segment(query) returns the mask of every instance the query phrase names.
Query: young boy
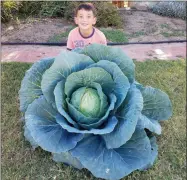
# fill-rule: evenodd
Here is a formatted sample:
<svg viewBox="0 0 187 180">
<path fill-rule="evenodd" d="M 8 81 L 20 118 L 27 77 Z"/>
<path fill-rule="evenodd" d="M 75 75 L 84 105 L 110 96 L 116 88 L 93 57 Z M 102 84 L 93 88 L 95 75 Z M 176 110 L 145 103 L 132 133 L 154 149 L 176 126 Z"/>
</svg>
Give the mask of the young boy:
<svg viewBox="0 0 187 180">
<path fill-rule="evenodd" d="M 75 19 L 74 17 L 75 23 L 79 26 L 70 31 L 68 38 L 67 45 L 67 49 L 70 50 L 71 50 L 75 48 L 82 48 L 89 44 L 95 43 L 102 44 L 106 45 L 107 43 L 105 35 L 99 30 L 96 28 L 92 26 L 96 24 L 96 11 L 94 7 L 91 3 L 84 3 L 79 5 L 75 12 Z"/>
</svg>

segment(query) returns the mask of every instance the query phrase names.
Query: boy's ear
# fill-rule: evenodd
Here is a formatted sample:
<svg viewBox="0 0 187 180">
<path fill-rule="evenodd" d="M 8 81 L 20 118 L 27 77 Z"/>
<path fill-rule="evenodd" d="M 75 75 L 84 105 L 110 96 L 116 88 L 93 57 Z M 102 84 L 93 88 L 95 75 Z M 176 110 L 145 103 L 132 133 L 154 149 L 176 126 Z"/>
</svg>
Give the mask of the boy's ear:
<svg viewBox="0 0 187 180">
<path fill-rule="evenodd" d="M 77 23 L 77 17 L 74 17 L 74 21 L 76 25 Z"/>
<path fill-rule="evenodd" d="M 97 21 L 97 20 L 96 16 L 95 18 L 94 16 L 93 25 L 95 25 Z"/>
</svg>

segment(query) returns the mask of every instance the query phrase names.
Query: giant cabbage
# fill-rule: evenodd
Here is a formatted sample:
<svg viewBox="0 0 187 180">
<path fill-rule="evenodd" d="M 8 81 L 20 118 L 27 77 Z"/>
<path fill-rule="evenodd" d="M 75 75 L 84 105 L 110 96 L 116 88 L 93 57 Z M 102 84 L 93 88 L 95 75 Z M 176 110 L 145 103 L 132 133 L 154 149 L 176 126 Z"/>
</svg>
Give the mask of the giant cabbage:
<svg viewBox="0 0 187 180">
<path fill-rule="evenodd" d="M 24 127 L 24 135 L 34 148 L 39 146 L 46 151 L 51 152 L 55 162 L 62 162 L 71 165 L 78 169 L 87 168 L 95 177 L 113 180 L 117 180 L 124 177 L 136 170 L 144 170 L 150 168 L 153 164 L 158 154 L 155 134 L 161 134 L 161 130 L 160 121 L 166 120 L 172 116 L 172 109 L 170 100 L 167 94 L 156 88 L 144 86 L 135 80 L 135 66 L 132 60 L 124 53 L 122 49 L 97 44 L 93 44 L 81 49 L 76 49 L 72 52 L 64 50 L 54 58 L 43 59 L 35 63 L 26 73 L 21 85 L 19 93 L 20 103 L 20 110 L 23 112 L 25 120 Z"/>
</svg>

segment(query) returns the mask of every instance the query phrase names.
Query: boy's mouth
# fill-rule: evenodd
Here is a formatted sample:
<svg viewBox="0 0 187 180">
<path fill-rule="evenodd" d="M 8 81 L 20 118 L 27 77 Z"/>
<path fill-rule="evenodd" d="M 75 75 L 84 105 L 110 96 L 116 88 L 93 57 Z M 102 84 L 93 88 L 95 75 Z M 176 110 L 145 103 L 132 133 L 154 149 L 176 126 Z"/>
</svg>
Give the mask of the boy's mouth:
<svg viewBox="0 0 187 180">
<path fill-rule="evenodd" d="M 80 25 L 84 26 L 87 26 L 89 24 L 84 24 L 86 23 Z"/>
</svg>

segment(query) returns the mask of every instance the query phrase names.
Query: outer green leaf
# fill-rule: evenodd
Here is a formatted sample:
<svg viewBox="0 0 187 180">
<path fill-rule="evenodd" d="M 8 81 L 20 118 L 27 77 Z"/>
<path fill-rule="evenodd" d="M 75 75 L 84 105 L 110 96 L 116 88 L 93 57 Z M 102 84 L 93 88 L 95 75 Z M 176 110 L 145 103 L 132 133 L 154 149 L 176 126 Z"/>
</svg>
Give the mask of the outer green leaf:
<svg viewBox="0 0 187 180">
<path fill-rule="evenodd" d="M 67 110 L 67 107 L 65 99 L 66 99 L 66 96 L 64 92 L 65 82 L 65 80 L 61 80 L 63 81 L 58 82 L 54 90 L 55 100 L 56 106 L 61 105 L 61 107 L 65 110 Z"/>
<path fill-rule="evenodd" d="M 78 141 L 80 141 L 83 137 L 83 135 L 81 134 L 74 133 L 70 133 L 61 127 L 56 121 L 55 116 L 58 115 L 57 111 L 49 104 L 48 103 L 42 95 L 39 99 L 34 100 L 32 104 L 30 104 L 25 114 L 25 119 L 26 125 L 32 136 L 35 142 L 45 150 L 50 152 L 57 153 L 65 152 L 75 147 Z"/>
<path fill-rule="evenodd" d="M 92 64 L 93 64 L 93 60 L 92 60 L 87 56 L 73 52 L 64 50 L 56 57 L 54 62 L 52 66 L 44 73 L 41 84 L 42 90 L 45 97 L 49 103 L 51 103 L 55 108 L 55 98 L 53 92 L 56 85 L 59 81 L 64 80 L 68 77 L 67 76 L 74 72 L 79 71 L 84 69 L 88 66 Z"/>
<path fill-rule="evenodd" d="M 139 90 L 143 90 L 144 86 L 143 88 L 143 85 L 136 81 L 134 83 Z"/>
<path fill-rule="evenodd" d="M 53 155 L 53 160 L 56 162 L 60 162 L 64 163 L 68 165 L 70 165 L 78 169 L 80 169 L 84 168 L 82 164 L 78 161 L 78 159 L 72 156 L 70 152 L 66 152 L 62 153 L 58 153 L 60 154 L 55 153 L 51 154 Z"/>
<path fill-rule="evenodd" d="M 167 94 L 158 89 L 157 89 L 150 87 L 146 87 L 141 90 L 141 91 L 143 98 L 144 104 L 142 112 L 142 114 L 146 116 L 151 119 L 158 120 L 166 120 L 172 116 L 172 107 L 171 102 Z"/>
<path fill-rule="evenodd" d="M 119 111 L 116 115 L 119 121 L 113 132 L 103 135 L 102 136 L 104 139 L 106 143 L 107 148 L 111 149 L 112 148 L 117 148 L 126 143 L 131 137 L 135 130 L 139 116 L 140 116 L 143 106 L 143 100 L 142 96 L 140 92 L 135 86 L 131 86 L 130 90 L 128 92 L 127 96 L 125 100 L 121 106 Z"/>
<path fill-rule="evenodd" d="M 94 68 L 85 69 L 81 71 L 70 74 L 67 78 L 65 85 L 65 94 L 69 97 L 71 96 L 74 91 L 81 87 L 90 87 L 93 82 L 95 82 L 101 85 L 103 92 L 107 95 L 111 93 L 113 89 L 114 85 L 114 82 L 111 76 L 108 72 L 103 69 L 99 67 L 92 67 Z"/>
<path fill-rule="evenodd" d="M 128 90 L 130 87 L 130 85 L 128 79 L 123 73 L 120 68 L 116 65 L 116 63 L 111 62 L 104 60 L 99 61 L 99 62 L 89 66 L 88 68 L 93 67 L 100 67 L 104 69 L 111 74 L 112 78 L 113 78 L 114 82 L 115 83 L 113 92 L 116 96 L 117 97 L 117 101 L 115 105 L 115 109 L 117 109 L 121 104 L 124 100 L 127 94 Z"/>
<path fill-rule="evenodd" d="M 156 143 L 156 136 L 155 138 L 154 136 L 150 138 L 151 148 L 151 154 L 150 158 L 149 163 L 140 168 L 139 170 L 146 170 L 152 167 L 154 162 L 155 162 L 156 157 L 157 159 L 158 153 L 158 145 Z"/>
<path fill-rule="evenodd" d="M 153 120 L 148 118 L 145 116 L 141 114 L 139 117 L 137 125 L 138 130 L 139 129 L 145 129 L 145 128 L 152 132 L 157 134 L 160 135 L 161 133 L 161 127 L 158 121 Z"/>
<path fill-rule="evenodd" d="M 65 80 L 61 80 L 63 81 L 58 82 L 54 90 L 54 94 L 55 98 L 56 107 L 59 113 L 66 118 L 66 120 L 74 126 L 74 127 L 79 128 L 78 124 L 72 119 L 68 113 L 68 110 L 67 105 L 65 99 L 66 97 L 64 92 Z"/>
<path fill-rule="evenodd" d="M 132 172 L 146 165 L 150 162 L 151 155 L 151 147 L 149 139 L 144 131 L 136 131 L 128 142 L 122 146 L 116 149 L 107 149 L 104 142 L 101 137 L 97 136 L 93 136 L 91 137 L 85 138 L 77 144 L 77 145 L 74 149 L 70 150 L 71 154 L 79 160 L 83 166 L 87 168 L 95 177 L 102 178 L 112 180 L 117 180 L 126 176 Z"/>
<path fill-rule="evenodd" d="M 106 46 L 101 44 L 93 44 L 86 46 L 81 53 L 86 55 L 90 57 L 96 62 L 100 61 L 101 60 L 107 60 L 116 63 L 122 71 L 127 77 L 128 78 L 130 83 L 131 83 L 134 81 L 135 73 L 135 66 L 131 58 L 129 58 L 121 48 L 115 47 Z"/>
<path fill-rule="evenodd" d="M 20 106 L 20 110 L 23 112 L 25 112 L 29 104 L 30 104 L 36 99 L 43 94 L 41 88 L 41 84 L 42 76 L 44 73 L 51 65 L 54 61 L 54 58 L 49 58 L 47 59 L 42 59 L 39 61 L 33 64 L 31 68 L 28 70 L 26 72 L 24 79 L 23 79 L 21 84 L 21 88 L 19 91 Z"/>
<path fill-rule="evenodd" d="M 29 141 L 32 146 L 33 150 L 34 149 L 38 147 L 38 144 L 36 143 L 31 135 L 30 131 L 29 130 L 25 125 L 24 127 L 24 135 L 27 141 Z"/>
<path fill-rule="evenodd" d="M 81 54 L 83 50 L 82 48 L 77 48 L 70 50 L 73 52 L 80 53 Z"/>
<path fill-rule="evenodd" d="M 111 117 L 109 117 L 107 121 L 103 124 L 101 128 L 93 128 L 89 130 L 80 130 L 69 125 L 65 119 L 61 116 L 57 115 L 56 118 L 57 123 L 58 123 L 64 128 L 62 129 L 66 129 L 68 132 L 73 133 L 83 133 L 84 135 L 87 134 L 104 134 L 112 132 L 118 121 L 115 116 Z"/>
</svg>

